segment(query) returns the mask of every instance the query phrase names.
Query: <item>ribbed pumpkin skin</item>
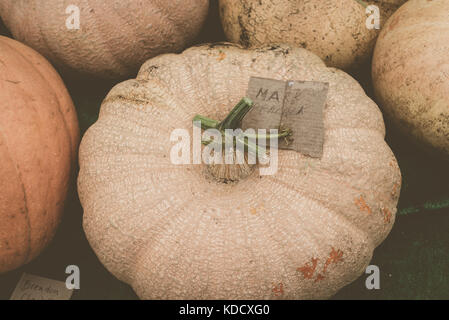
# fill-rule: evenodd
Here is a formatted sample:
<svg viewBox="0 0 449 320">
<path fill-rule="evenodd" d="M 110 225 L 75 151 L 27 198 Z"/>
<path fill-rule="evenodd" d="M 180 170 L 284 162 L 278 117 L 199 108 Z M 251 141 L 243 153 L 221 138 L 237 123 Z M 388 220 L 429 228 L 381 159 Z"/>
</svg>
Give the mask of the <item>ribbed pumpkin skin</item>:
<svg viewBox="0 0 449 320">
<path fill-rule="evenodd" d="M 128 76 L 136 72 L 144 61 L 161 53 L 181 51 L 198 33 L 207 15 L 209 4 L 209 0 L 183 0 L 182 2 L 173 0 L 48 0 L 0 0 L 0 15 L 16 39 L 27 44 L 41 53 L 58 66 L 67 67 L 78 72 L 93 74 L 98 76 L 112 78 Z M 77 5 L 80 9 L 80 30 L 67 30 L 66 21 L 70 15 L 65 13 L 68 5 Z"/>
<path fill-rule="evenodd" d="M 369 59 L 373 50 L 378 31 L 374 29 L 370 30 L 366 28 L 366 21 L 368 17 L 363 6 L 355 0 L 295 0 L 272 0 L 264 1 L 242 0 L 219 0 L 222 24 L 228 40 L 249 47 L 282 43 L 304 47 L 316 54 L 325 61 L 327 65 L 346 70 L 353 70 Z M 381 12 L 381 22 L 386 21 L 393 11 L 407 0 L 364 1 L 364 2 L 377 5 Z"/>
<path fill-rule="evenodd" d="M 107 268 L 120 279 L 131 285 L 142 299 L 299 299 L 328 297 L 360 275 L 370 260 L 373 250 L 388 234 L 393 224 L 401 181 L 400 172 L 394 156 L 384 140 L 384 123 L 378 107 L 366 95 L 356 81 L 342 71 L 327 68 L 317 56 L 301 48 L 277 47 L 247 51 L 229 43 L 190 48 L 180 55 L 170 54 L 151 59 L 143 65 L 137 78 L 119 84 L 109 93 L 102 106 L 99 119 L 88 131 L 81 144 L 80 155 L 79 195 L 84 209 L 84 228 L 91 246 Z M 325 142 L 323 159 L 313 159 L 292 151 L 279 150 L 279 169 L 275 175 L 260 177 L 257 170 L 251 175 L 235 184 L 221 184 L 207 179 L 204 173 L 205 165 L 173 165 L 170 160 L 170 133 L 176 128 L 192 129 L 192 119 L 197 114 L 221 120 L 246 93 L 250 76 L 330 82 L 330 88 L 325 115 Z"/>
<path fill-rule="evenodd" d="M 51 240 L 59 223 L 71 176 L 71 171 L 74 167 L 79 141 L 78 123 L 72 101 L 60 77 L 49 63 L 41 56 L 33 50 L 11 39 L 0 36 L 0 191 L 0 273 L 14 269 L 36 257 Z"/>
<path fill-rule="evenodd" d="M 449 156 L 449 19 L 449 1 L 443 0 L 426 1 L 422 0 L 410 0 L 407 4 L 400 8 L 391 18 L 380 35 L 375 50 L 372 69 L 373 83 L 376 95 L 383 109 L 405 132 L 433 149 Z"/>
</svg>

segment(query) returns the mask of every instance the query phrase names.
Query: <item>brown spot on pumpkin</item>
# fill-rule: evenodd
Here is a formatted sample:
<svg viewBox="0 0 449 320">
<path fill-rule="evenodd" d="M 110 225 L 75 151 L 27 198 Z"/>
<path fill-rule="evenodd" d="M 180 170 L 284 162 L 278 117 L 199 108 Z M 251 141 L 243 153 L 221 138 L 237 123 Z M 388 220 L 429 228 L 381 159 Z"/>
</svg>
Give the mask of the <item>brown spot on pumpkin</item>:
<svg viewBox="0 0 449 320">
<path fill-rule="evenodd" d="M 365 211 L 369 214 L 373 213 L 372 212 L 371 208 L 368 206 L 363 196 L 361 195 L 359 198 L 355 199 L 354 203 L 361 211 Z"/>
<path fill-rule="evenodd" d="M 226 58 L 226 54 L 224 52 L 220 52 L 219 55 L 220 56 L 216 59 L 219 61 L 221 61 L 225 59 Z"/>
<path fill-rule="evenodd" d="M 393 168 L 397 168 L 398 167 L 397 163 L 395 159 L 391 159 L 389 163 L 389 166 Z"/>
<path fill-rule="evenodd" d="M 400 16 L 398 15 L 394 15 L 388 27 L 389 32 L 390 31 L 395 28 L 397 24 L 398 24 L 400 19 L 399 20 Z"/>
<path fill-rule="evenodd" d="M 391 211 L 387 208 L 382 208 L 381 210 L 384 218 L 384 222 L 386 223 L 390 223 L 391 221 L 392 216 Z"/>
<path fill-rule="evenodd" d="M 273 293 L 277 296 L 282 296 L 284 293 L 284 287 L 283 283 L 278 283 L 280 284 L 275 284 L 272 290 Z"/>
<path fill-rule="evenodd" d="M 319 273 L 316 278 L 314 282 L 318 282 L 323 280 L 325 278 L 324 275 L 323 275 L 320 273 Z"/>
<path fill-rule="evenodd" d="M 20 81 L 16 81 L 5 79 L 5 81 L 13 84 L 19 84 L 22 82 Z"/>
<path fill-rule="evenodd" d="M 260 211 L 264 211 L 265 209 L 263 202 L 262 204 L 260 204 L 255 207 L 251 207 L 250 210 L 251 214 L 255 214 L 254 215 L 260 212 Z"/>
<path fill-rule="evenodd" d="M 398 192 L 399 184 L 397 183 L 396 182 L 393 186 L 392 193 L 391 191 L 391 195 L 394 199 L 397 196 Z"/>
<path fill-rule="evenodd" d="M 304 278 L 307 279 L 312 279 L 317 266 L 318 259 L 317 258 L 313 258 L 312 257 L 311 262 L 306 263 L 304 266 L 297 268 L 297 271 L 302 273 Z"/>
<path fill-rule="evenodd" d="M 148 68 L 148 72 L 151 73 L 155 71 L 159 68 L 159 66 L 154 65 L 152 66 L 151 66 Z"/>
<path fill-rule="evenodd" d="M 343 251 L 339 250 L 339 249 L 337 250 L 333 247 L 332 246 L 331 252 L 329 255 L 329 256 L 324 265 L 323 269 L 323 273 L 325 273 L 326 272 L 329 265 L 338 263 L 339 262 L 343 260 Z"/>
</svg>

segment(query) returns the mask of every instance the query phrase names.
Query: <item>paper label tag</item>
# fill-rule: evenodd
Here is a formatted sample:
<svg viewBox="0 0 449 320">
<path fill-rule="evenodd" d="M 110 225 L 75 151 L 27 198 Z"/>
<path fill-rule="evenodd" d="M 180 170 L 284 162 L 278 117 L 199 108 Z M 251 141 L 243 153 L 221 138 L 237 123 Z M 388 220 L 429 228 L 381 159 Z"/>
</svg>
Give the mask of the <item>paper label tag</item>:
<svg viewBox="0 0 449 320">
<path fill-rule="evenodd" d="M 24 273 L 18 283 L 15 289 L 10 298 L 10 300 L 70 300 L 73 292 L 72 290 L 67 289 L 66 284 L 63 282 L 41 277 L 28 274 Z"/>
<path fill-rule="evenodd" d="M 245 130 L 248 128 L 256 129 L 275 129 L 279 127 L 282 115 L 282 111 L 284 102 L 286 87 L 285 81 L 270 79 L 251 77 L 250 80 L 247 95 L 254 103 L 254 105 L 250 112 L 245 116 L 242 122 L 242 129 Z"/>
<path fill-rule="evenodd" d="M 292 140 L 288 145 L 280 140 L 280 148 L 294 150 L 306 155 L 316 158 L 322 158 L 324 139 L 324 110 L 329 86 L 328 83 L 318 82 L 288 81 L 281 121 L 281 127 L 292 129 Z"/>
<path fill-rule="evenodd" d="M 282 81 L 270 79 L 251 77 L 248 89 L 247 96 L 254 101 L 254 107 L 242 121 L 242 127 L 245 131 L 247 128 L 260 129 L 270 129 L 287 128 L 292 130 L 292 135 L 289 140 L 288 144 L 281 140 L 279 142 L 279 148 L 282 149 L 294 150 L 308 156 L 318 158 L 322 158 L 324 139 L 324 111 L 329 85 L 329 83 L 308 81 Z"/>
</svg>

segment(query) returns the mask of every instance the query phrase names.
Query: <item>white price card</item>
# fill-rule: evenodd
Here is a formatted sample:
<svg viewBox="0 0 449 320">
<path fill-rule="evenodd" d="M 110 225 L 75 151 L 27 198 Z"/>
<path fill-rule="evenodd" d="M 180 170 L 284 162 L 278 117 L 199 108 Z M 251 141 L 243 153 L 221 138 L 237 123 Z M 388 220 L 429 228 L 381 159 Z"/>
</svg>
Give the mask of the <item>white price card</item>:
<svg viewBox="0 0 449 320">
<path fill-rule="evenodd" d="M 72 290 L 67 289 L 65 282 L 50 279 L 32 275 L 24 273 L 18 283 L 15 289 L 10 298 L 10 300 L 70 300 L 73 292 Z"/>
</svg>

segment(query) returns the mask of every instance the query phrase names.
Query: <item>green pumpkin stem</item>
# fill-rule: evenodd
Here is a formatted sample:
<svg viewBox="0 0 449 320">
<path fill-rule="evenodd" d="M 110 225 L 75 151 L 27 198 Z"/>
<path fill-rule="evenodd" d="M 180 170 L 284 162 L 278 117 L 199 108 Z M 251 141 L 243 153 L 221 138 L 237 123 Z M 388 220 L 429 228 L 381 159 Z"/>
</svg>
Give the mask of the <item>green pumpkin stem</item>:
<svg viewBox="0 0 449 320">
<path fill-rule="evenodd" d="M 223 137 L 225 137 L 225 129 L 236 129 L 241 128 L 241 122 L 246 115 L 252 108 L 254 104 L 251 99 L 245 97 L 234 107 L 224 120 L 220 122 L 201 115 L 196 115 L 193 120 L 195 125 L 197 121 L 201 123 L 201 129 L 205 130 L 210 129 L 216 129 L 220 131 Z M 248 152 L 258 154 L 262 153 L 267 154 L 266 149 L 248 140 L 251 139 L 268 139 L 275 138 L 279 139 L 284 138 L 288 143 L 287 139 L 291 134 L 291 129 L 282 129 L 281 131 L 275 134 L 241 134 L 236 137 L 236 139 L 247 147 Z M 203 140 L 201 144 L 206 145 L 213 144 L 213 140 Z M 226 142 L 223 138 L 223 144 Z"/>
<path fill-rule="evenodd" d="M 243 119 L 246 115 L 252 108 L 254 104 L 252 100 L 248 98 L 243 98 L 233 109 L 228 115 L 220 124 L 218 128 L 221 131 L 228 129 L 237 129 L 241 127 L 241 123 Z"/>
<path fill-rule="evenodd" d="M 196 115 L 193 120 L 194 124 L 198 122 L 202 123 L 201 124 L 201 129 L 205 130 L 210 129 L 217 129 L 220 123 L 221 122 L 205 117 L 200 115 Z"/>
</svg>

